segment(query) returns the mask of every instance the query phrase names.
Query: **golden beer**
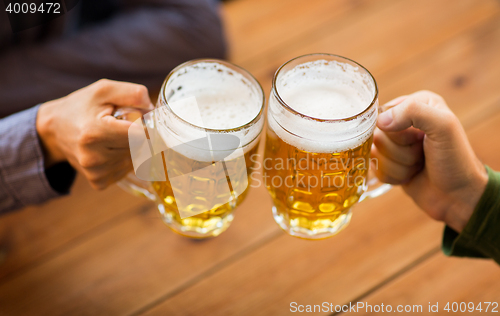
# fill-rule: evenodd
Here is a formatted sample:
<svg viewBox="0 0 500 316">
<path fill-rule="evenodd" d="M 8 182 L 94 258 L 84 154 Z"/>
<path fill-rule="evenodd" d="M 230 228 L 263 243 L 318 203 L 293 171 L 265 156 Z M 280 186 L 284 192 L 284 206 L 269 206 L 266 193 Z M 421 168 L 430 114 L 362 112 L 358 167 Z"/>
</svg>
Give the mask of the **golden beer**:
<svg viewBox="0 0 500 316">
<path fill-rule="evenodd" d="M 319 239 L 329 237 L 337 233 L 349 223 L 351 216 L 351 208 L 360 200 L 367 190 L 368 176 L 370 164 L 370 153 L 377 116 L 377 89 L 375 81 L 366 69 L 351 60 L 339 56 L 324 54 L 313 54 L 295 58 L 281 66 L 274 76 L 273 87 L 269 100 L 267 132 L 263 167 L 265 184 L 274 202 L 273 213 L 276 222 L 290 235 L 307 239 Z"/>
<path fill-rule="evenodd" d="M 350 215 L 349 209 L 355 204 L 366 189 L 370 152 L 372 141 L 372 136 L 361 145 L 351 150 L 337 153 L 314 153 L 301 150 L 287 143 L 278 137 L 274 131 L 268 126 L 266 138 L 265 159 L 268 159 L 267 164 L 273 166 L 280 165 L 283 161 L 287 167 L 264 169 L 266 186 L 274 202 L 276 216 L 288 222 L 290 226 L 303 228 L 311 232 L 320 231 L 338 226 L 340 230 L 349 219 Z"/>
<path fill-rule="evenodd" d="M 214 173 L 209 177 L 204 178 L 192 176 L 183 183 L 184 190 L 177 190 L 175 195 L 167 174 L 165 174 L 167 181 L 153 182 L 153 187 L 161 201 L 160 213 L 165 221 L 176 228 L 174 231 L 194 237 L 211 232 L 211 236 L 216 236 L 226 229 L 233 218 L 232 212 L 245 198 L 249 189 L 248 185 L 239 195 L 235 194 L 234 188 L 228 193 L 226 189 L 227 183 L 231 183 L 230 179 L 225 172 Z M 252 170 L 253 163 L 250 157 L 256 153 L 259 141 L 256 141 L 247 148 L 243 157 L 236 158 L 225 162 L 225 167 L 228 174 L 236 175 L 235 179 L 241 179 L 240 172 L 244 172 L 249 184 Z M 184 172 L 197 170 L 201 167 L 212 167 L 213 163 L 194 160 L 172 150 L 163 155 L 162 159 L 169 159 L 172 165 L 177 165 L 178 170 L 171 170 L 168 172 Z M 202 211 L 203 213 L 182 219 L 179 215 L 179 210 L 174 196 L 192 200 L 183 212 Z M 212 204 L 216 206 L 209 209 Z"/>
</svg>

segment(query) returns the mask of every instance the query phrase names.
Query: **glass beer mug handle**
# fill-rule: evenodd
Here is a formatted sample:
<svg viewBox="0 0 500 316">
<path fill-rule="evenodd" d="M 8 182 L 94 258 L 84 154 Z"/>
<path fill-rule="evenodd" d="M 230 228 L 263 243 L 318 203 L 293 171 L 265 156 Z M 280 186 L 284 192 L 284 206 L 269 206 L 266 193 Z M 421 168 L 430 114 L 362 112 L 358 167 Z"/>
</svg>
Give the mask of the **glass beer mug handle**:
<svg viewBox="0 0 500 316">
<path fill-rule="evenodd" d="M 367 183 L 368 191 L 364 192 L 360 197 L 359 202 L 380 196 L 384 194 L 394 187 L 391 184 L 383 183 L 376 177 L 374 173 L 369 172 L 368 180 Z M 389 109 L 391 107 L 380 107 L 379 105 L 378 112 L 379 114 Z"/>
<path fill-rule="evenodd" d="M 124 190 L 134 195 L 143 196 L 152 201 L 156 201 L 156 196 L 150 182 L 139 179 L 134 173 L 135 172 L 131 171 L 121 180 L 117 182 L 117 185 Z M 134 121 L 141 117 L 146 112 L 141 109 L 130 107 L 119 107 L 114 110 L 112 114 L 115 118 L 130 121 Z M 147 121 L 146 124 L 149 125 Z"/>
<path fill-rule="evenodd" d="M 380 195 L 384 194 L 389 191 L 392 187 L 392 185 L 390 184 L 380 182 L 378 178 L 373 175 L 373 177 L 368 180 L 367 185 L 369 189 L 368 191 L 364 192 L 361 196 L 359 200 L 359 202 L 380 196 Z"/>
</svg>

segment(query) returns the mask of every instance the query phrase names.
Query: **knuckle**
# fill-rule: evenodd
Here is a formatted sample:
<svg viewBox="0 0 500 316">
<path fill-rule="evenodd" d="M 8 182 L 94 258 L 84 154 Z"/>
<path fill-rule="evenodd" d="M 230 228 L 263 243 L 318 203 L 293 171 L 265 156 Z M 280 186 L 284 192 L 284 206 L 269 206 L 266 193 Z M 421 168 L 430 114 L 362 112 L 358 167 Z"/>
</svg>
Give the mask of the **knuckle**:
<svg viewBox="0 0 500 316">
<path fill-rule="evenodd" d="M 417 101 L 415 97 L 410 97 L 410 102 L 408 102 L 403 110 L 405 113 L 412 116 L 417 113 L 420 109 L 422 105 Z"/>
<path fill-rule="evenodd" d="M 97 140 L 95 136 L 91 134 L 86 133 L 79 136 L 78 143 L 79 145 L 84 148 L 95 143 Z"/>
<path fill-rule="evenodd" d="M 95 90 L 94 91 L 94 96 L 98 98 L 108 93 L 109 91 L 112 87 L 112 81 L 108 79 L 101 79 L 94 83 Z"/>
<path fill-rule="evenodd" d="M 420 90 L 415 93 L 417 95 L 421 96 L 426 95 L 430 96 L 431 95 L 435 95 L 435 93 L 429 90 L 423 89 L 424 90 Z"/>
<path fill-rule="evenodd" d="M 93 189 L 99 191 L 101 191 L 107 188 L 107 185 L 104 183 L 100 181 L 91 181 L 90 183 Z"/>
<path fill-rule="evenodd" d="M 108 79 L 103 78 L 103 79 L 98 80 L 95 84 L 98 89 L 104 89 L 110 86 L 112 81 Z"/>
<path fill-rule="evenodd" d="M 430 100 L 432 104 L 432 100 L 433 101 L 437 103 L 441 103 L 446 104 L 444 98 L 440 95 L 432 91 L 428 90 L 420 90 L 415 94 L 418 98 Z"/>
<path fill-rule="evenodd" d="M 433 95 L 434 99 L 438 101 L 440 103 L 446 104 L 445 99 L 440 95 L 436 93 L 433 93 Z"/>
<path fill-rule="evenodd" d="M 436 100 L 439 101 L 444 102 L 444 98 L 440 95 L 436 93 L 431 91 L 427 91 L 427 92 L 431 98 Z"/>
<path fill-rule="evenodd" d="M 433 97 L 437 95 L 437 94 L 432 91 L 424 89 L 422 90 L 420 90 L 413 94 L 416 96 L 421 97 Z"/>
<path fill-rule="evenodd" d="M 148 90 L 145 86 L 141 85 L 135 85 L 133 89 L 131 89 L 131 95 L 134 99 L 137 104 L 141 104 L 145 102 L 142 101 L 148 96 Z"/>
<path fill-rule="evenodd" d="M 78 138 L 78 143 L 82 146 L 86 146 L 94 144 L 99 142 L 101 138 L 99 134 L 95 132 L 95 128 L 88 127 L 84 127 L 80 132 L 80 134 Z"/>
<path fill-rule="evenodd" d="M 103 164 L 102 163 L 98 157 L 94 155 L 89 154 L 85 154 L 81 156 L 78 161 L 80 165 L 84 168 L 88 169 L 89 168 L 94 168 L 99 166 Z"/>
<path fill-rule="evenodd" d="M 458 124 L 460 124 L 457 117 L 451 111 L 447 110 L 443 110 L 441 114 L 442 126 L 445 129 L 450 130 L 448 129 L 452 129 Z"/>
<path fill-rule="evenodd" d="M 98 190 L 104 190 L 108 186 L 106 181 L 106 178 L 101 175 L 95 174 L 97 173 L 87 172 L 85 175 L 89 183 L 93 189 Z"/>
<path fill-rule="evenodd" d="M 135 96 L 142 97 L 148 94 L 148 88 L 143 85 L 137 85 L 135 89 L 135 93 L 137 95 Z"/>
</svg>

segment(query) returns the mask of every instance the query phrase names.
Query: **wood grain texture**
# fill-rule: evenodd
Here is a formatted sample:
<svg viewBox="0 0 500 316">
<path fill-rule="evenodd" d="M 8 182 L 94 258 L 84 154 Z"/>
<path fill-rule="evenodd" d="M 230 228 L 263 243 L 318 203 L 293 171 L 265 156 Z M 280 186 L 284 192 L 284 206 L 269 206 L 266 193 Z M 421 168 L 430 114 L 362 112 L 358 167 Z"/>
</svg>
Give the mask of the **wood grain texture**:
<svg viewBox="0 0 500 316">
<path fill-rule="evenodd" d="M 448 258 L 439 253 L 434 256 L 388 286 L 361 300 L 366 305 L 372 305 L 372 311 L 367 307 L 361 308 L 355 315 L 374 315 L 373 309 L 375 305 L 388 304 L 395 310 L 399 304 L 404 307 L 418 305 L 422 306 L 423 315 L 446 315 L 455 314 L 478 315 L 498 315 L 500 307 L 496 308 L 496 312 L 492 312 L 492 305 L 486 313 L 487 305 L 483 302 L 499 302 L 500 296 L 500 287 L 498 286 L 500 278 L 500 269 L 496 264 L 490 261 L 477 259 L 468 259 Z M 446 304 L 449 303 L 448 308 L 453 308 L 453 302 L 459 304 L 472 302 L 475 308 L 471 311 L 461 306 L 467 312 L 460 312 L 459 305 L 455 308 L 456 313 L 445 311 Z M 438 312 L 429 313 L 429 304 L 434 305 L 438 304 Z M 474 309 L 481 303 L 482 312 Z M 341 313 L 338 315 L 346 315 L 349 313 Z"/>
<path fill-rule="evenodd" d="M 398 291 L 405 291 L 417 299 L 425 298 L 428 285 L 418 279 L 431 273 L 433 268 L 443 272 L 444 277 L 436 277 L 435 299 L 460 299 L 462 294 L 476 289 L 476 297 L 481 298 L 480 287 L 493 285 L 485 276 L 489 272 L 494 283 L 500 281 L 491 264 L 472 260 L 456 260 L 438 255 L 442 225 L 429 219 L 398 188 L 382 197 L 356 206 L 352 222 L 343 233 L 328 240 L 313 242 L 295 239 L 282 233 L 272 219 L 270 198 L 263 187 L 252 189 L 246 200 L 236 212 L 235 220 L 229 230 L 217 238 L 200 242 L 188 240 L 171 232 L 163 225 L 153 206 L 114 188 L 96 194 L 80 178 L 71 196 L 0 218 L 0 242 L 8 246 L 6 261 L 0 268 L 0 314 L 13 315 L 47 314 L 52 315 L 138 314 L 159 315 L 279 315 L 288 313 L 291 300 L 303 304 L 319 304 L 325 301 L 340 304 L 361 299 L 398 301 Z M 354 1 L 302 0 L 238 0 L 226 3 L 223 9 L 232 49 L 231 60 L 251 71 L 269 93 L 271 77 L 277 67 L 290 58 L 308 52 L 329 52 L 348 56 L 368 67 L 378 80 L 382 103 L 398 95 L 425 88 L 440 92 L 465 125 L 474 148 L 481 160 L 499 170 L 500 113 L 500 46 L 499 4 L 493 0 Z M 468 283 L 453 279 L 451 271 L 470 273 L 477 268 L 488 272 L 476 274 L 480 282 Z M 452 291 L 442 287 L 449 283 L 458 288 Z"/>
<path fill-rule="evenodd" d="M 400 189 L 396 189 L 384 196 L 355 207 L 351 224 L 337 236 L 321 241 L 306 241 L 283 235 L 188 289 L 176 295 L 149 311 L 146 315 L 281 315 L 289 314 L 289 303 L 294 302 L 301 304 L 320 304 L 324 301 L 330 301 L 337 304 L 352 300 L 370 289 L 420 258 L 437 251 L 443 226 L 430 220 L 405 197 Z"/>
<path fill-rule="evenodd" d="M 0 284 L 3 278 L 23 269 L 34 263 L 41 258 L 48 257 L 81 238 L 102 226 L 115 221 L 119 221 L 121 217 L 128 215 L 149 204 L 144 200 L 133 196 L 114 186 L 103 192 L 97 192 L 91 189 L 84 178 L 80 176 L 76 181 L 71 195 L 51 201 L 42 206 L 29 207 L 21 211 L 11 213 L 0 218 L 0 248 L 4 251 L 5 261 L 0 264 Z"/>
<path fill-rule="evenodd" d="M 246 200 L 236 212 L 234 222 L 227 232 L 216 238 L 203 241 L 192 240 L 176 235 L 167 228 L 160 219 L 156 209 L 151 207 L 135 214 L 102 231 L 96 233 L 62 253 L 14 278 L 0 284 L 0 315 L 25 315 L 36 314 L 57 315 L 80 314 L 127 314 L 157 300 L 181 287 L 185 284 L 196 280 L 225 265 L 227 261 L 242 255 L 264 240 L 271 239 L 276 235 L 277 229 L 270 213 L 270 200 L 263 188 L 259 190 L 251 190 Z"/>
<path fill-rule="evenodd" d="M 312 0 L 305 5 L 301 0 L 276 1 L 258 0 L 243 0 L 230 2 L 223 8 L 228 39 L 231 44 L 230 51 L 231 59 L 235 62 L 241 64 L 257 63 L 263 64 L 269 63 L 267 58 L 286 47 L 288 51 L 293 46 L 300 45 L 305 38 L 319 38 L 329 31 L 331 25 L 339 22 L 345 17 L 349 18 L 363 11 L 372 11 L 377 10 L 395 2 L 390 0 L 374 1 L 356 1 L 342 0 L 338 1 L 320 0 Z"/>
<path fill-rule="evenodd" d="M 498 70 L 500 62 L 500 15 L 498 11 L 493 18 L 487 20 L 480 24 L 469 29 L 460 35 L 423 54 L 410 62 L 394 70 L 384 73 L 377 77 L 381 93 L 381 99 L 386 101 L 403 94 L 411 93 L 417 90 L 429 89 L 443 95 L 449 106 L 460 119 L 465 127 L 469 128 L 481 123 L 485 119 L 489 118 L 500 110 L 500 96 L 498 86 L 500 79 L 500 74 Z"/>
<path fill-rule="evenodd" d="M 318 29 L 306 34 L 299 34 L 290 40 L 257 58 L 239 61 L 235 56 L 233 61 L 250 70 L 261 82 L 264 87 L 270 88 L 272 77 L 276 69 L 283 63 L 292 58 L 303 54 L 321 52 L 334 53 L 354 59 L 370 70 L 377 79 L 383 73 L 392 70 L 425 52 L 496 15 L 500 9 L 497 1 L 475 1 L 471 0 L 449 1 L 426 1 L 393 1 L 389 3 L 374 1 L 361 1 L 358 9 L 336 17 L 332 16 L 328 23 Z M 302 25 L 297 23 L 293 28 L 266 30 L 270 32 L 275 31 L 279 33 L 290 32 L 297 34 L 289 30 L 301 29 Z M 256 49 L 269 46 L 266 41 L 255 45 Z M 236 46 L 241 41 L 234 40 Z M 446 14 L 437 14 L 437 12 L 446 12 Z M 311 15 L 311 20 L 316 19 Z"/>
</svg>

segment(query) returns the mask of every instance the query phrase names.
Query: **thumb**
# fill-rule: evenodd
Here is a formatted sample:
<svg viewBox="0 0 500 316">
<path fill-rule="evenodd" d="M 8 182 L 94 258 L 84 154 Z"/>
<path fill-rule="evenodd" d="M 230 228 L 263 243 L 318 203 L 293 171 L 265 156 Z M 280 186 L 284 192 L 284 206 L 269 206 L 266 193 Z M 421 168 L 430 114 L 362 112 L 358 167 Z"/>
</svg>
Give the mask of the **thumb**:
<svg viewBox="0 0 500 316">
<path fill-rule="evenodd" d="M 452 126 L 456 124 L 457 118 L 446 105 L 443 99 L 439 96 L 431 92 L 423 91 L 411 95 L 402 102 L 388 110 L 380 114 L 378 120 L 378 127 L 385 132 L 395 132 L 402 131 L 412 126 L 424 132 L 429 138 L 441 138 L 449 133 Z"/>
</svg>

